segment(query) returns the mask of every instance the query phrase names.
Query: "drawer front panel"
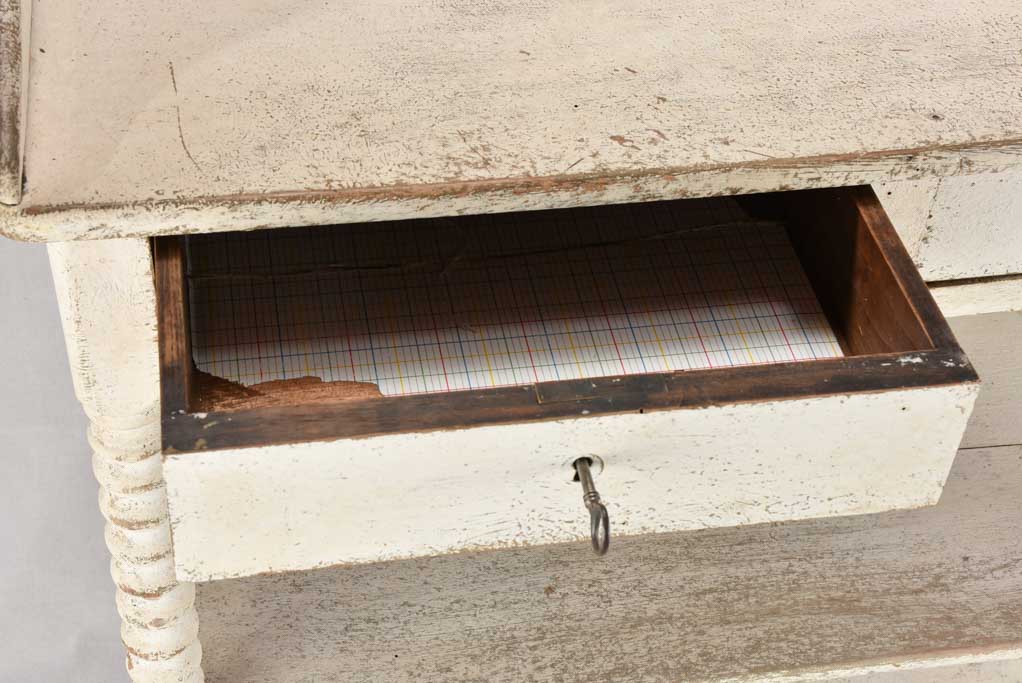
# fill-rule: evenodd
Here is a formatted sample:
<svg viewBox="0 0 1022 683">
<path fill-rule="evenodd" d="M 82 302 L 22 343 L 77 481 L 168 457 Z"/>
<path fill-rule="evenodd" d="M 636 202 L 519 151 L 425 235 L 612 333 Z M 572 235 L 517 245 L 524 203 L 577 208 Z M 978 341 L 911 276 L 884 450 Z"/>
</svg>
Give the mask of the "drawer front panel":
<svg viewBox="0 0 1022 683">
<path fill-rule="evenodd" d="M 581 456 L 597 456 L 606 464 L 595 480 L 608 506 L 614 536 L 909 508 L 937 502 L 978 389 L 976 383 L 945 386 L 671 410 L 423 433 L 396 434 L 322 443 L 168 455 L 165 463 L 179 579 L 200 581 L 347 563 L 361 563 L 454 552 L 587 539 L 588 518 L 569 464 Z"/>
</svg>

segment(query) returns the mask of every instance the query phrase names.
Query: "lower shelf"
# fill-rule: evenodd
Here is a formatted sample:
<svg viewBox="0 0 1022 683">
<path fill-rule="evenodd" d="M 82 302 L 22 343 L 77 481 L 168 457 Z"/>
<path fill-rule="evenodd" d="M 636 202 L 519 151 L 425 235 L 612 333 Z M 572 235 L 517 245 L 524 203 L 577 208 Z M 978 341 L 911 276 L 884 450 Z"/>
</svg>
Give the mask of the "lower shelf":
<svg viewBox="0 0 1022 683">
<path fill-rule="evenodd" d="M 207 682 L 286 683 L 305 681 L 480 681 L 660 681 L 727 680 L 761 673 L 839 667 L 850 673 L 881 664 L 938 656 L 939 651 L 963 649 L 993 657 L 1022 637 L 1018 603 L 1022 593 L 1022 510 L 1016 501 L 1022 483 L 1022 446 L 961 451 L 940 505 L 915 511 L 618 540 L 611 555 L 597 561 L 578 544 L 474 554 L 209 583 L 200 587 L 199 607 Z"/>
</svg>

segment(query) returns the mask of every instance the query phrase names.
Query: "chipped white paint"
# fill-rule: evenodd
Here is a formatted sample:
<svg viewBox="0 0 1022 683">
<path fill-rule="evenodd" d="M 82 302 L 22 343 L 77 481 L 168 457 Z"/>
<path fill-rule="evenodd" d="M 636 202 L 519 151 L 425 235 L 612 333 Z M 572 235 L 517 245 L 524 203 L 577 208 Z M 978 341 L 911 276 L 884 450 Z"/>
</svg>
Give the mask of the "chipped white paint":
<svg viewBox="0 0 1022 683">
<path fill-rule="evenodd" d="M 209 680 L 228 683 L 305 683 L 309 681 L 350 681 L 494 683 L 626 683 L 850 681 L 857 683 L 1018 683 L 1022 642 L 1018 604 L 1022 589 L 1022 507 L 1017 504 L 1022 481 L 1022 446 L 960 450 L 939 504 L 916 510 L 619 539 L 605 559 L 597 560 L 583 543 L 460 555 L 200 584 L 198 593 Z M 991 378 L 1019 383 L 1019 366 Z M 1018 413 L 1005 403 L 997 420 Z"/>
<path fill-rule="evenodd" d="M 877 184 L 876 191 L 925 281 L 938 281 L 1001 276 L 1022 272 L 1022 169 L 1010 167 L 1000 172 Z"/>
<path fill-rule="evenodd" d="M 1022 132 L 1022 101 L 1012 84 L 1022 80 L 1022 12 L 1016 0 L 962 0 L 958 2 L 842 0 L 800 6 L 796 23 L 787 0 L 713 0 L 679 5 L 650 0 L 596 0 L 581 4 L 556 0 L 495 4 L 467 0 L 346 2 L 230 3 L 93 0 L 75 3 L 35 2 L 33 59 L 29 92 L 28 181 L 21 209 L 0 214 L 6 234 L 46 240 L 345 221 L 486 210 L 493 196 L 474 197 L 466 184 L 506 184 L 508 197 L 531 183 L 540 206 L 618 201 L 636 183 L 646 196 L 672 196 L 868 182 L 968 171 L 974 160 L 946 150 L 962 145 L 984 156 L 971 171 L 998 165 L 996 145 L 1014 142 L 1000 166 L 1015 164 Z M 551 179 L 579 180 L 575 188 L 548 195 Z M 383 193 L 360 203 L 344 201 L 370 187 Z"/>
<path fill-rule="evenodd" d="M 442 187 L 406 187 L 362 197 L 355 191 L 326 191 L 308 195 L 294 192 L 248 196 L 229 201 L 183 198 L 124 206 L 70 206 L 40 211 L 0 206 L 0 233 L 20 240 L 41 241 L 111 238 L 375 221 L 560 208 L 642 201 L 867 184 L 891 178 L 906 179 L 960 173 L 964 167 L 994 174 L 1022 162 L 1022 142 L 1010 145 L 962 149 L 932 149 L 847 159 L 801 159 L 735 166 L 705 165 L 667 175 L 655 172 L 618 176 L 586 176 L 555 184 L 541 179 L 511 183 L 454 184 Z"/>
<path fill-rule="evenodd" d="M 99 505 L 107 522 L 105 539 L 112 554 L 111 572 L 117 587 L 117 606 L 123 621 L 121 633 L 127 652 L 127 668 L 135 683 L 199 683 L 203 680 L 193 585 L 177 582 L 159 444 L 159 389 L 155 321 L 155 301 L 148 242 L 140 239 L 51 244 L 49 251 L 76 394 L 90 419 L 89 440 L 94 451 L 93 468 L 100 485 Z"/>
<path fill-rule="evenodd" d="M 972 175 L 941 179 L 933 199 L 924 235 L 919 244 L 917 257 L 924 280 L 933 281 L 998 276 L 1022 272 L 1022 169 L 1016 168 L 1005 172 L 987 175 Z"/>
<path fill-rule="evenodd" d="M 1022 273 L 1022 170 L 1010 169 L 987 174 L 879 183 L 875 189 L 907 249 L 925 279 L 936 284 L 930 290 L 946 317 L 1022 310 L 1022 277 L 1001 277 Z M 981 280 L 969 282 L 941 282 L 974 278 Z"/>
<path fill-rule="evenodd" d="M 919 267 L 918 256 L 919 248 L 926 231 L 927 219 L 941 178 L 930 177 L 916 180 L 901 180 L 878 183 L 874 184 L 874 189 L 884 209 L 898 233 L 907 251 Z"/>
<path fill-rule="evenodd" d="M 32 0 L 0 0 L 0 204 L 15 205 L 21 200 L 23 158 L 25 138 L 30 55 L 29 44 L 32 8 Z"/>
<path fill-rule="evenodd" d="M 941 387 L 589 418 L 273 447 L 167 455 L 165 459 L 178 577 L 198 581 L 343 563 L 370 562 L 483 548 L 550 543 L 586 538 L 588 521 L 578 485 L 563 464 L 593 453 L 605 462 L 596 484 L 609 507 L 616 536 L 757 523 L 915 507 L 936 503 L 978 390 L 978 384 Z"/>
</svg>

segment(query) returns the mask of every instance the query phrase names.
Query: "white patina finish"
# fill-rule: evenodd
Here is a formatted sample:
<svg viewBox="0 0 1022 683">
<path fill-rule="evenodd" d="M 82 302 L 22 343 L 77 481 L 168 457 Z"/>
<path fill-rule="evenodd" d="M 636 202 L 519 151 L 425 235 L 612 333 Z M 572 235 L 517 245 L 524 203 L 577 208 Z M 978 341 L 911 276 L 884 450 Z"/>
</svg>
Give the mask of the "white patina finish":
<svg viewBox="0 0 1022 683">
<path fill-rule="evenodd" d="M 946 317 L 972 315 L 1006 311 L 1022 311 L 1022 276 L 1010 278 L 949 285 L 931 288 L 931 293 Z"/>
<path fill-rule="evenodd" d="M 22 175 L 28 88 L 30 56 L 29 52 L 32 0 L 0 0 L 0 204 L 16 205 L 20 200 L 22 189 Z"/>
<path fill-rule="evenodd" d="M 588 537 L 588 519 L 569 464 L 578 457 L 597 455 L 606 463 L 596 482 L 609 507 L 615 535 L 627 535 L 871 512 L 933 504 L 937 501 L 979 386 L 966 385 L 746 404 L 413 434 L 280 447 L 167 455 L 165 460 L 178 576 L 198 581 L 351 562 L 370 562 L 483 548 L 551 543 Z"/>
<path fill-rule="evenodd" d="M 418 186 L 378 192 L 333 190 L 313 193 L 288 192 L 247 196 L 225 201 L 183 198 L 121 206 L 91 205 L 58 207 L 52 210 L 0 207 L 0 233 L 20 240 L 38 241 L 114 238 L 373 221 L 556 208 L 771 191 L 870 184 L 893 178 L 908 180 L 959 173 L 966 167 L 994 174 L 1020 164 L 1021 142 L 980 148 L 944 148 L 844 157 L 834 157 L 752 162 L 740 165 L 703 165 L 671 175 L 654 172 L 608 176 L 575 177 L 563 181 L 455 183 L 441 187 Z"/>
<path fill-rule="evenodd" d="M 809 683 L 817 681 L 839 681 L 843 683 L 964 683 L 981 681 L 985 683 L 1018 683 L 1022 678 L 1022 647 L 1005 647 L 972 651 L 950 652 L 939 656 L 896 658 L 891 661 L 875 662 L 805 671 L 774 674 L 757 674 L 722 680 L 715 683 Z"/>
<path fill-rule="evenodd" d="M 918 254 L 921 241 L 926 231 L 927 217 L 932 206 L 940 178 L 930 177 L 916 180 L 901 180 L 878 183 L 874 185 L 874 190 L 908 252 L 919 268 Z"/>
<path fill-rule="evenodd" d="M 200 584 L 198 601 L 210 681 L 237 683 L 303 683 L 310 680 L 463 683 L 578 683 L 595 681 L 620 683 L 852 681 L 858 683 L 1017 682 L 1022 635 L 1018 606 L 1022 590 L 1022 509 L 1017 502 L 1022 480 L 1022 447 L 961 450 L 938 505 L 911 511 L 620 539 L 604 560 L 596 560 L 582 543 L 488 552 Z"/>
<path fill-rule="evenodd" d="M 922 275 L 927 282 L 1000 276 L 1022 272 L 1022 172 L 1015 167 L 1001 172 L 878 184 L 876 191 Z M 995 300 L 985 307 L 961 308 L 961 315 L 999 310 L 996 303 L 1011 287 L 1002 285 L 990 291 Z M 963 296 L 968 297 L 981 290 L 960 290 Z"/>
<path fill-rule="evenodd" d="M 111 569 L 117 588 L 117 606 L 123 620 L 122 637 L 128 653 L 127 664 L 132 680 L 141 683 L 197 683 L 203 681 L 193 585 L 177 582 L 160 452 L 159 389 L 155 320 L 155 301 L 148 241 L 139 239 L 50 245 L 50 256 L 76 393 L 91 421 L 89 439 L 94 451 L 93 467 L 100 484 L 99 505 L 107 521 L 106 540 L 113 557 Z"/>
<path fill-rule="evenodd" d="M 26 191 L 19 211 L 8 211 L 0 221 L 6 233 L 38 240 L 345 221 L 501 209 L 475 194 L 499 187 L 498 206 L 531 187 L 533 203 L 546 206 L 616 201 L 635 185 L 647 196 L 681 196 L 860 182 L 968 170 L 968 157 L 942 163 L 949 147 L 964 146 L 982 154 L 1006 144 L 1015 160 L 1022 135 L 1022 10 L 1015 0 L 964 0 L 952 3 L 832 0 L 793 8 L 787 0 L 718 0 L 680 5 L 649 0 L 596 0 L 582 4 L 557 0 L 483 5 L 467 0 L 316 3 L 91 0 L 77 3 L 35 3 L 32 59 Z M 196 223 L 194 212 L 216 207 Z"/>
<path fill-rule="evenodd" d="M 1022 170 L 1017 169 L 989 175 L 949 177 L 939 181 L 929 212 L 925 231 L 918 248 L 917 257 L 924 279 L 932 281 L 997 276 L 1022 272 Z"/>
</svg>

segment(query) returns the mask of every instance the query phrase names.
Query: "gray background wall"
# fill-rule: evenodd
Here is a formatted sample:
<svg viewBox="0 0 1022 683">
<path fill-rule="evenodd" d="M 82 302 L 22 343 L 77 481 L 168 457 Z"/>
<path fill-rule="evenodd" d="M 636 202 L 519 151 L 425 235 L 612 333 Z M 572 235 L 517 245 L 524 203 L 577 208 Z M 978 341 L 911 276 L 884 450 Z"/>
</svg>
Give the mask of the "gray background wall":
<svg viewBox="0 0 1022 683">
<path fill-rule="evenodd" d="M 97 506 L 97 485 L 91 471 L 91 452 L 85 439 L 86 419 L 74 397 L 45 247 L 0 239 L 0 484 L 0 680 L 4 683 L 120 683 L 126 680 L 108 554 L 103 541 L 103 521 Z"/>
</svg>

